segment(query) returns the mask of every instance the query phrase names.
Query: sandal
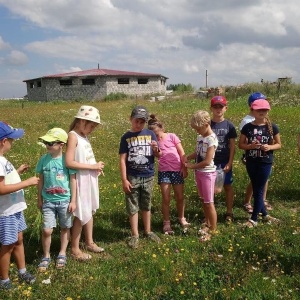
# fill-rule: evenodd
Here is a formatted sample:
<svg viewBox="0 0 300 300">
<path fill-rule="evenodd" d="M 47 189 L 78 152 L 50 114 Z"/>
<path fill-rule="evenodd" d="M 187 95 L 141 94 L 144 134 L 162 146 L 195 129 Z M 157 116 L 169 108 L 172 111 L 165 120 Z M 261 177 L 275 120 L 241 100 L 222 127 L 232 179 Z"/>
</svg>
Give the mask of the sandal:
<svg viewBox="0 0 300 300">
<path fill-rule="evenodd" d="M 173 235 L 174 233 L 174 232 L 171 227 L 170 225 L 170 221 L 163 221 L 163 233 L 169 235 Z"/>
<path fill-rule="evenodd" d="M 59 269 L 63 269 L 65 267 L 67 258 L 65 255 L 58 255 L 56 261 L 56 268 Z"/>
<path fill-rule="evenodd" d="M 262 219 L 264 223 L 269 224 L 279 224 L 280 222 L 280 220 L 276 218 L 269 215 L 265 215 L 267 216 L 263 216 Z"/>
<path fill-rule="evenodd" d="M 244 210 L 248 213 L 251 214 L 253 213 L 253 208 L 250 203 L 247 203 L 243 205 Z"/>
<path fill-rule="evenodd" d="M 41 272 L 46 272 L 49 267 L 51 260 L 51 258 L 43 257 L 39 265 L 38 266 L 38 271 Z"/>
<path fill-rule="evenodd" d="M 178 220 L 180 224 L 183 228 L 186 228 L 190 226 L 190 222 L 189 224 L 186 220 L 186 218 L 182 217 L 184 218 L 178 218 Z"/>
<path fill-rule="evenodd" d="M 226 213 L 225 216 L 225 222 L 228 223 L 232 223 L 234 219 L 233 214 L 234 213 Z"/>
<path fill-rule="evenodd" d="M 76 260 L 81 262 L 85 262 L 91 259 L 93 257 L 91 256 L 92 255 L 82 252 L 78 254 L 71 254 L 71 257 Z"/>
<path fill-rule="evenodd" d="M 101 253 L 105 251 L 104 248 L 97 246 L 97 244 L 93 243 L 91 245 L 87 246 L 87 245 L 85 246 L 86 250 L 88 250 L 90 252 L 97 253 Z"/>
<path fill-rule="evenodd" d="M 252 220 L 253 219 L 248 219 L 248 221 L 243 224 L 243 227 L 249 228 L 253 228 L 257 226 L 257 222 Z"/>
<path fill-rule="evenodd" d="M 270 203 L 266 200 L 264 200 L 264 203 L 266 210 L 271 211 L 273 210 L 273 208 Z"/>
</svg>

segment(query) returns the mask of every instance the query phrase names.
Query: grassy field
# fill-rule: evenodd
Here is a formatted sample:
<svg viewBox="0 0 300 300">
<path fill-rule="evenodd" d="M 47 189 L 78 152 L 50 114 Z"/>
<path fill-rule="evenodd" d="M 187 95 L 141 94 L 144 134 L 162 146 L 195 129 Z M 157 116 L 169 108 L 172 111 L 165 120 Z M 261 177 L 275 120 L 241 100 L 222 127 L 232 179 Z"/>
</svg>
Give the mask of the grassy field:
<svg viewBox="0 0 300 300">
<path fill-rule="evenodd" d="M 280 128 L 283 148 L 275 153 L 275 161 L 269 186 L 268 199 L 274 207 L 272 215 L 281 219 L 281 225 L 260 225 L 253 230 L 245 230 L 241 226 L 248 216 L 241 208 L 248 179 L 245 168 L 240 161 L 241 151 L 237 149 L 234 163 L 235 215 L 235 222 L 229 226 L 224 223 L 225 206 L 223 193 L 216 196 L 215 202 L 218 214 L 218 228 L 220 233 L 207 243 L 199 243 L 197 232 L 203 215 L 191 171 L 186 181 L 186 217 L 193 224 L 187 235 L 183 235 L 178 224 L 174 202 L 172 202 L 172 221 L 175 231 L 175 236 L 165 236 L 161 233 L 162 221 L 160 210 L 161 198 L 158 185 L 154 188 L 152 224 L 153 230 L 161 236 L 162 243 L 158 245 L 141 239 L 139 248 L 135 250 L 129 249 L 126 244 L 126 240 L 130 233 L 118 167 L 119 156 L 118 151 L 120 137 L 130 127 L 129 116 L 132 109 L 136 104 L 142 104 L 164 121 L 167 131 L 177 133 L 187 154 L 194 150 L 196 135 L 189 125 L 190 114 L 199 109 L 209 110 L 209 100 L 184 97 L 178 99 L 151 103 L 143 100 L 132 100 L 86 103 L 95 106 L 100 110 L 103 123 L 92 135 L 90 139 L 97 159 L 105 162 L 105 177 L 100 177 L 100 208 L 95 216 L 94 236 L 97 243 L 106 248 L 106 255 L 93 255 L 93 259 L 84 265 L 69 258 L 65 271 L 56 270 L 53 263 L 47 273 L 37 275 L 37 282 L 31 286 L 19 285 L 17 290 L 7 293 L 0 292 L 0 299 L 49 299 L 58 300 L 135 299 L 272 299 L 300 299 L 300 225 L 299 221 L 300 179 L 300 156 L 297 151 L 296 139 L 299 128 L 299 102 L 274 97 L 270 117 Z M 25 162 L 32 167 L 22 178 L 33 176 L 37 160 L 45 151 L 37 142 L 37 138 L 53 127 L 60 127 L 67 130 L 81 103 L 69 103 L 63 102 L 43 103 L 0 101 L 1 120 L 5 120 L 15 127 L 25 128 L 26 135 L 14 144 L 7 157 L 16 167 Z M 37 234 L 39 230 L 35 223 L 38 212 L 36 205 L 38 192 L 34 186 L 25 190 L 28 208 L 25 212 L 28 228 L 25 234 L 25 247 L 28 269 L 34 273 L 37 273 L 37 265 L 42 255 L 41 243 Z M 225 116 L 237 126 L 248 111 L 247 96 L 228 97 L 229 108 Z M 55 229 L 52 242 L 52 257 L 54 261 L 59 249 L 59 230 Z M 11 268 L 11 278 L 17 280 L 16 266 L 12 261 Z M 50 278 L 50 284 L 41 283 Z"/>
</svg>

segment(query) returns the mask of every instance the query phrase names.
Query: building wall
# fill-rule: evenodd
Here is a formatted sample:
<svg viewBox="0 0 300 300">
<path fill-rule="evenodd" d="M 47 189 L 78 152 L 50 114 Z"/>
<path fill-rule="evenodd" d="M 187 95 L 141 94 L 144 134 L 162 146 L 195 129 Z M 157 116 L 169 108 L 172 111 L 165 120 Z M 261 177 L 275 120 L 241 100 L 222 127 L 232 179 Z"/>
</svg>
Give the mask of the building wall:
<svg viewBox="0 0 300 300">
<path fill-rule="evenodd" d="M 40 101 L 67 100 L 100 100 L 110 93 L 124 93 L 128 95 L 137 95 L 139 96 L 149 94 L 161 93 L 165 94 L 166 90 L 166 83 L 164 78 L 156 77 L 150 77 L 147 84 L 138 84 L 138 78 L 131 77 L 129 80 L 129 84 L 118 84 L 118 77 L 103 76 L 95 78 L 95 85 L 82 85 L 82 78 L 78 77 L 72 78 L 72 85 L 68 86 L 60 86 L 60 78 L 44 78 L 26 82 L 27 86 L 27 94 L 29 100 Z M 41 85 L 39 88 L 37 82 L 41 80 Z M 33 83 L 33 88 L 31 87 Z"/>
</svg>

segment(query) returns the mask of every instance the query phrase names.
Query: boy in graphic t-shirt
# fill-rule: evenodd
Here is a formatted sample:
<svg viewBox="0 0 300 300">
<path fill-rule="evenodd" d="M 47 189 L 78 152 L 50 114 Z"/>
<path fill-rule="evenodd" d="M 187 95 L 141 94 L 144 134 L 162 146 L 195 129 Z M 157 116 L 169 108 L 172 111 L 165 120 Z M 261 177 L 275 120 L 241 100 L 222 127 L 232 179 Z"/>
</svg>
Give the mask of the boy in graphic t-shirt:
<svg viewBox="0 0 300 300">
<path fill-rule="evenodd" d="M 126 208 L 129 215 L 129 219 L 131 228 L 131 236 L 128 242 L 129 247 L 137 249 L 139 240 L 138 223 L 138 213 L 141 209 L 145 235 L 152 241 L 160 242 L 159 237 L 151 231 L 151 201 L 154 177 L 154 158 L 161 155 L 156 136 L 153 131 L 144 128 L 148 118 L 148 113 L 145 107 L 141 106 L 136 106 L 132 111 L 130 118 L 131 125 L 131 129 L 121 137 L 119 152 L 120 156 L 120 168 L 123 190 L 125 192 Z"/>
</svg>

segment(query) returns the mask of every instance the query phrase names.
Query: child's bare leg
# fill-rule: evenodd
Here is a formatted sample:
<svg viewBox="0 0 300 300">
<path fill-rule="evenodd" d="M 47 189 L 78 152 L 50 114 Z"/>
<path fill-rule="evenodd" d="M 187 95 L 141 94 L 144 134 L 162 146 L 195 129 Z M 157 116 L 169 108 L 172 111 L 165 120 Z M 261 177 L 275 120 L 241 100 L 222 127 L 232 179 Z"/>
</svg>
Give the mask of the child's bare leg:
<svg viewBox="0 0 300 300">
<path fill-rule="evenodd" d="M 203 208 L 204 206 L 204 211 L 205 217 L 209 225 L 211 231 L 212 229 L 212 231 L 216 230 L 217 226 L 217 214 L 215 208 L 214 203 L 204 203 Z"/>
<path fill-rule="evenodd" d="M 15 246 L 15 244 L 10 244 L 12 245 L 3 245 L 1 246 L 0 255 L 0 278 L 1 280 L 5 280 L 9 278 L 9 269 L 11 257 L 11 255 Z"/>
<path fill-rule="evenodd" d="M 81 234 L 82 230 L 82 225 L 80 220 L 76 217 L 75 217 L 73 221 L 73 226 L 71 232 L 71 253 L 76 256 L 76 255 L 80 255 L 82 252 L 79 247 Z"/>
<path fill-rule="evenodd" d="M 42 232 L 42 241 L 43 253 L 44 257 L 49 258 L 50 258 L 50 251 L 51 241 L 51 237 L 53 230 L 53 228 L 44 228 Z"/>
<path fill-rule="evenodd" d="M 61 228 L 61 232 L 60 236 L 61 240 L 61 246 L 60 250 L 59 255 L 66 255 L 66 252 L 69 241 L 70 235 L 70 229 L 68 228 Z"/>
<path fill-rule="evenodd" d="M 151 212 L 150 210 L 148 211 L 143 210 L 142 212 L 142 216 L 144 228 L 144 231 L 147 235 L 147 233 L 151 232 Z"/>
<path fill-rule="evenodd" d="M 162 208 L 163 220 L 165 221 L 169 221 L 170 219 L 170 210 L 171 192 L 171 185 L 167 183 L 161 183 L 160 185 L 162 196 Z"/>
<path fill-rule="evenodd" d="M 132 215 L 129 215 L 129 219 L 131 228 L 131 235 L 134 236 L 139 236 L 138 227 L 138 213 L 136 213 Z"/>
<path fill-rule="evenodd" d="M 14 245 L 13 251 L 12 253 L 15 259 L 18 270 L 23 269 L 26 267 L 25 259 L 25 255 L 23 241 L 23 232 L 19 232 L 18 235 L 18 240 Z"/>
<path fill-rule="evenodd" d="M 92 246 L 94 244 L 93 237 L 93 216 L 83 227 L 85 239 L 85 244 L 88 246 Z"/>
<path fill-rule="evenodd" d="M 229 185 L 224 185 L 224 188 L 226 200 L 226 207 L 227 209 L 226 213 L 231 214 L 233 213 L 233 207 L 234 197 L 234 193 L 233 188 L 231 184 L 227 184 Z"/>
<path fill-rule="evenodd" d="M 267 181 L 264 188 L 264 192 L 263 196 L 264 202 L 267 198 L 267 194 L 268 186 L 268 181 Z"/>
<path fill-rule="evenodd" d="M 174 191 L 174 195 L 176 202 L 176 206 L 179 220 L 181 220 L 183 217 L 184 219 L 184 211 L 185 207 L 184 198 L 184 185 L 182 184 L 176 184 L 174 185 L 173 186 Z"/>
</svg>

